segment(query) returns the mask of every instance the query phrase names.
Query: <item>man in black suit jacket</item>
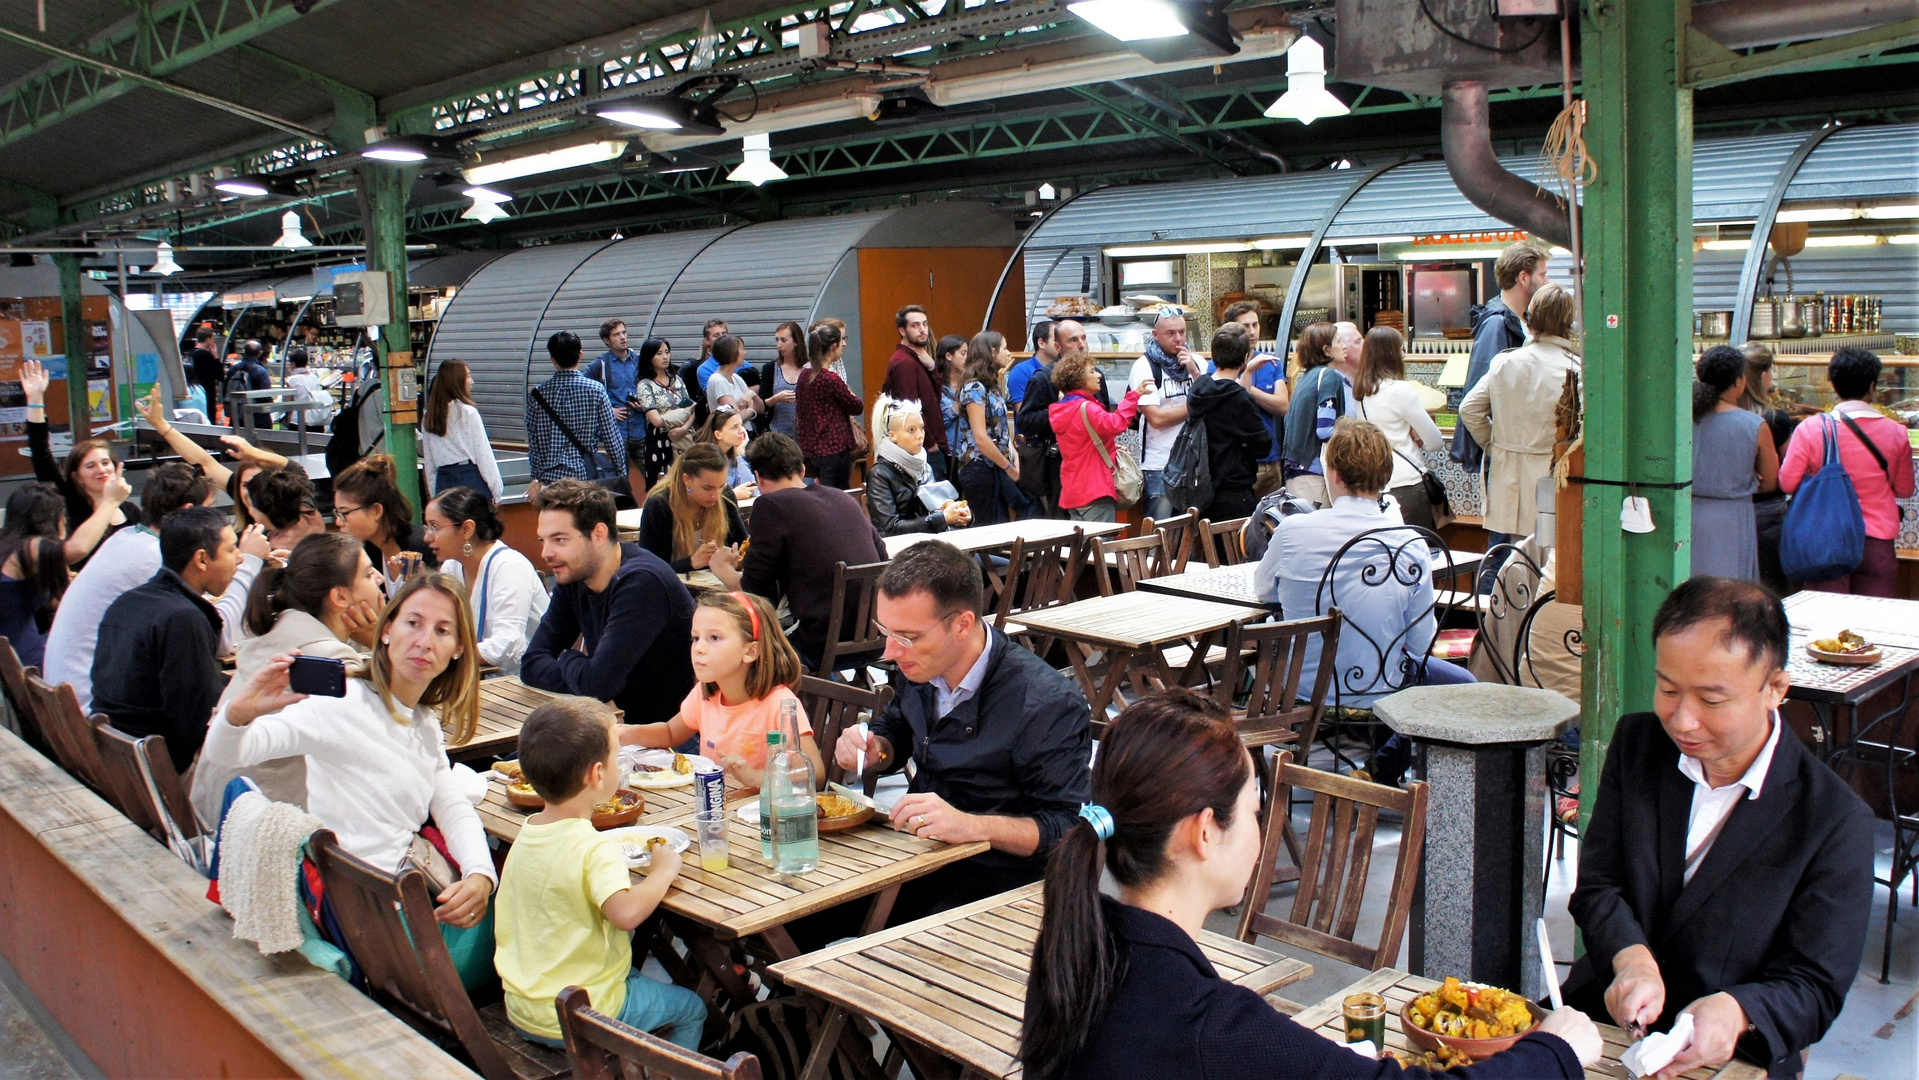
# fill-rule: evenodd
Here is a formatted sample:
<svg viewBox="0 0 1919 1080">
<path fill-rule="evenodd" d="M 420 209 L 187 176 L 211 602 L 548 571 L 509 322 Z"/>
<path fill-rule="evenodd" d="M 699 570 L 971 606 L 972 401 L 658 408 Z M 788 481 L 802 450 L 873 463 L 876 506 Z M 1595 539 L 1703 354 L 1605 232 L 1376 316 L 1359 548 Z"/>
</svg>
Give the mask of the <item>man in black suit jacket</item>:
<svg viewBox="0 0 1919 1080">
<path fill-rule="evenodd" d="M 1767 1065 L 1775 1078 L 1799 1075 L 1802 1051 L 1820 1039 L 1837 1015 L 1860 964 L 1872 895 L 1872 815 L 1861 799 L 1784 728 L 1777 711 L 1791 683 L 1783 668 L 1789 636 L 1783 608 L 1770 592 L 1752 583 L 1702 576 L 1680 585 L 1662 605 L 1652 626 L 1657 650 L 1655 712 L 1623 716 L 1610 743 L 1592 819 L 1582 835 L 1578 882 L 1569 907 L 1588 948 L 1564 984 L 1567 1004 L 1596 1014 L 1601 1006 L 1623 1027 L 1667 1030 L 1682 1011 L 1694 1015 L 1694 1041 L 1659 1077 L 1739 1056 Z"/>
</svg>

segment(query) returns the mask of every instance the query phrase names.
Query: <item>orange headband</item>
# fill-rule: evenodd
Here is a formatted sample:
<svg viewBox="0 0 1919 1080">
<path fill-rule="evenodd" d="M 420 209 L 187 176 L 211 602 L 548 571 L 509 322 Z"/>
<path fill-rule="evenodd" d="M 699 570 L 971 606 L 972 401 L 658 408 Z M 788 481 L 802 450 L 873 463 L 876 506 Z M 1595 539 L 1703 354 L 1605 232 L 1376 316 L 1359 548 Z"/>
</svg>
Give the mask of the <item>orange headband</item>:
<svg viewBox="0 0 1919 1080">
<path fill-rule="evenodd" d="M 761 620 L 756 607 L 746 593 L 736 591 L 727 594 L 742 604 L 748 612 L 751 620 L 752 630 L 752 640 L 756 642 L 760 640 L 761 628 Z"/>
</svg>

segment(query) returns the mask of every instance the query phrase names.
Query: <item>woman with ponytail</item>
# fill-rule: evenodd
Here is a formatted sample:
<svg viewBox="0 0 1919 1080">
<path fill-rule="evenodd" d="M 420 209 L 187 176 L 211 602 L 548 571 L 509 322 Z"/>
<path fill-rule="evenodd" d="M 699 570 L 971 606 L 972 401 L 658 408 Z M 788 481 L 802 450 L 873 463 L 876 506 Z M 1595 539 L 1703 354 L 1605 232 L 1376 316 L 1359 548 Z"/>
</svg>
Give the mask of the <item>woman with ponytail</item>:
<svg viewBox="0 0 1919 1080">
<path fill-rule="evenodd" d="M 1698 362 L 1693 389 L 1692 573 L 1759 581 L 1758 540 L 1753 495 L 1778 490 L 1779 453 L 1763 417 L 1741 406 L 1747 388 L 1746 357 L 1740 350 L 1724 345 L 1709 348 Z"/>
<path fill-rule="evenodd" d="M 1029 974 L 1020 1058 L 1032 1080 L 1114 1080 L 1171 1077 L 1198 1080 L 1304 1077 L 1332 1080 L 1426 1075 L 1362 1057 L 1281 1015 L 1255 992 L 1220 979 L 1195 942 L 1208 914 L 1241 902 L 1260 849 L 1259 803 L 1251 761 L 1224 709 L 1210 699 L 1181 688 L 1145 698 L 1122 712 L 1108 728 L 1093 769 L 1092 799 L 1053 850 L 1044 885 L 1044 915 Z M 1560 1009 L 1511 1050 L 1447 1076 L 1578 1080 L 1603 1047 L 1593 1022 L 1577 1010 Z M 1100 894 L 1102 867 L 1118 882 L 1119 899 Z"/>
<path fill-rule="evenodd" d="M 843 490 L 851 486 L 850 476 L 856 441 L 853 434 L 857 419 L 850 428 L 848 418 L 858 418 L 865 406 L 834 370 L 846 346 L 844 331 L 830 323 L 820 322 L 811 329 L 808 342 L 809 367 L 800 374 L 796 389 L 796 436 L 810 473 L 821 483 Z"/>
<path fill-rule="evenodd" d="M 362 656 L 353 643 L 368 647 L 385 602 L 383 575 L 375 568 L 360 542 L 345 533 L 323 532 L 300 539 L 282 567 L 267 566 L 257 578 L 248 596 L 244 638 L 236 649 L 234 674 L 219 702 L 224 707 L 274 656 L 291 653 L 357 662 Z M 255 781 L 272 801 L 306 805 L 305 768 L 301 758 L 283 758 L 244 768 L 219 767 L 203 757 L 195 772 L 191 795 L 194 808 L 204 821 L 217 823 L 226 784 L 242 773 Z"/>
</svg>

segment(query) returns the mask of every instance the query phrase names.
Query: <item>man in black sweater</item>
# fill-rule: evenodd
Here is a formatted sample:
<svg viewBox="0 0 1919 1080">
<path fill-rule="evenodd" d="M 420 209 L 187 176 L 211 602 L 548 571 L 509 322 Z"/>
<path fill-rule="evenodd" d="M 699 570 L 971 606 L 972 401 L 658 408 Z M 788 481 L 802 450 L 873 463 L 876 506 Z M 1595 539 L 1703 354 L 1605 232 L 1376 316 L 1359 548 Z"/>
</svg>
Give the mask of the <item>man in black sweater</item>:
<svg viewBox="0 0 1919 1080">
<path fill-rule="evenodd" d="M 1802 1052 L 1823 1037 L 1840 1011 L 1860 965 L 1873 898 L 1873 817 L 1866 804 L 1783 723 L 1778 710 L 1790 688 L 1788 621 L 1779 599 L 1757 583 L 1701 576 L 1683 583 L 1662 603 L 1650 627 L 1656 648 L 1654 712 L 1622 716 L 1608 747 L 1592 818 L 1581 834 L 1577 883 L 1568 908 L 1588 947 L 1563 985 L 1566 1004 L 1625 1026 L 1665 1031 L 1685 1012 L 1693 1021 L 1693 1041 L 1661 1076 L 1723 1063 L 1736 1055 L 1766 1067 L 1774 1078 L 1802 1074 Z"/>
<path fill-rule="evenodd" d="M 523 655 L 521 679 L 532 687 L 614 703 L 624 711 L 627 725 L 670 721 L 694 683 L 689 647 L 694 600 L 666 562 L 636 544 L 619 542 L 613 497 L 605 488 L 569 478 L 542 487 L 534 498 L 543 558 L 559 583 L 545 615 Z"/>
<path fill-rule="evenodd" d="M 771 432 L 751 442 L 745 457 L 756 475 L 760 491 L 749 526 L 749 541 L 737 578 L 716 563 L 714 570 L 730 587 L 763 596 L 775 604 L 784 596 L 799 625 L 791 640 L 809 670 L 817 668 L 825 646 L 837 562 L 853 566 L 888 561 L 884 540 L 857 501 L 845 492 L 822 484 L 807 485 L 802 478 L 804 460 L 797 442 L 783 435 Z"/>
<path fill-rule="evenodd" d="M 1260 459 L 1272 449 L 1272 439 L 1260 410 L 1244 384 L 1251 380 L 1246 365 L 1253 343 L 1244 325 L 1229 322 L 1214 335 L 1211 345 L 1214 372 L 1197 378 L 1187 396 L 1188 420 L 1205 424 L 1214 495 L 1209 506 L 1201 508 L 1202 516 L 1216 522 L 1250 516 L 1257 501 L 1254 491 Z"/>
<path fill-rule="evenodd" d="M 194 347 L 187 357 L 187 371 L 190 382 L 201 387 L 206 395 L 206 414 L 209 423 L 218 423 L 217 409 L 223 397 L 224 365 L 213 350 L 215 337 L 213 330 L 203 327 L 194 333 Z"/>
<path fill-rule="evenodd" d="M 217 657 L 222 630 L 221 616 L 204 597 L 224 594 L 241 564 L 231 515 L 209 507 L 190 507 L 169 515 L 160 528 L 161 569 L 144 584 L 119 596 L 107 609 L 101 623 L 92 670 L 92 706 L 122 732 L 136 737 L 163 736 L 175 769 L 184 773 L 196 756 L 224 684 Z"/>
</svg>

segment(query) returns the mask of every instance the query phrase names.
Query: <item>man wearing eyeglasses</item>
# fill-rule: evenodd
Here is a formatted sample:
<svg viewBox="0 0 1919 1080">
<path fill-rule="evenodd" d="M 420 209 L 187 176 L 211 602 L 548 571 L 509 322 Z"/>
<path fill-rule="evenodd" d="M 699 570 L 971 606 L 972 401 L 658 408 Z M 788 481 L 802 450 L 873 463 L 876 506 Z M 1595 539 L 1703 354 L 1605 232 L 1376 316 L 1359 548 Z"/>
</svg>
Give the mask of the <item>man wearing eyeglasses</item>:
<svg viewBox="0 0 1919 1080">
<path fill-rule="evenodd" d="M 903 886 L 890 918 L 896 924 L 1040 880 L 1051 848 L 1077 818 L 1078 807 L 1090 799 L 1090 707 L 1075 683 L 980 619 L 983 581 L 976 560 L 943 541 L 927 540 L 901 551 L 878 582 L 875 623 L 887 639 L 884 658 L 896 662 L 904 681 L 864 742 L 852 727 L 842 734 L 834 753 L 842 768 L 857 768 L 861 751 L 868 771 L 897 772 L 910 756 L 915 766 L 908 793 L 891 811 L 894 828 L 949 843 L 988 842 L 992 850 Z"/>
</svg>

